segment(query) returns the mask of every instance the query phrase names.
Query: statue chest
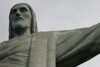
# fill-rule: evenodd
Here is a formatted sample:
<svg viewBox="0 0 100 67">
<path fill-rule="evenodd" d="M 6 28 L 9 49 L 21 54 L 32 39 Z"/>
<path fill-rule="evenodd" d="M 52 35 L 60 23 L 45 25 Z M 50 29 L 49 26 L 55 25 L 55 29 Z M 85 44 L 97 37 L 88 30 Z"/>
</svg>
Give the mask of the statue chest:
<svg viewBox="0 0 100 67">
<path fill-rule="evenodd" d="M 19 45 L 14 49 L 13 47 L 13 50 L 17 50 L 16 53 L 12 54 L 13 55 L 8 56 L 2 60 L 0 62 L 0 67 L 55 67 L 55 63 L 56 61 L 55 56 L 56 58 L 56 52 L 55 54 L 56 50 L 55 44 L 56 42 L 56 38 L 54 37 L 55 35 L 51 33 L 38 33 L 34 35 L 30 38 L 26 40 L 25 40 L 21 43 L 19 44 L 21 45 Z M 19 42 L 21 41 L 17 41 Z"/>
</svg>

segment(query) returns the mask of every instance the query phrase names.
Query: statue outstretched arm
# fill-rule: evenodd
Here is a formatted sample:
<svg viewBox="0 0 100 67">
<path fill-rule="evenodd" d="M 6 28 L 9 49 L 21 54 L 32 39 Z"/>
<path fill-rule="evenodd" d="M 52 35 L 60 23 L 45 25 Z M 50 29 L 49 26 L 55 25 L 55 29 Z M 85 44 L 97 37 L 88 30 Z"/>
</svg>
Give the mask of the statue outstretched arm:
<svg viewBox="0 0 100 67">
<path fill-rule="evenodd" d="M 8 46 L 5 45 L 5 42 L 1 42 L 3 43 L 0 43 L 0 60 L 4 59 L 8 54 L 7 53 L 7 49 L 4 49 Z"/>
<path fill-rule="evenodd" d="M 30 42 L 30 38 L 26 36 L 22 37 L 24 36 L 20 37 L 16 37 L 10 40 L 2 42 L 1 44 L 0 42 L 0 60 L 1 60 L 15 54 L 19 52 L 28 51 L 29 49 L 30 44 L 29 46 Z"/>
<path fill-rule="evenodd" d="M 100 49 L 99 51 L 100 47 L 100 24 L 97 24 L 93 26 L 88 28 L 79 29 L 67 31 L 58 32 L 57 34 L 60 36 L 58 36 L 57 47 L 57 67 L 66 67 L 64 66 L 74 67 L 90 59 L 96 55 L 100 53 Z"/>
</svg>

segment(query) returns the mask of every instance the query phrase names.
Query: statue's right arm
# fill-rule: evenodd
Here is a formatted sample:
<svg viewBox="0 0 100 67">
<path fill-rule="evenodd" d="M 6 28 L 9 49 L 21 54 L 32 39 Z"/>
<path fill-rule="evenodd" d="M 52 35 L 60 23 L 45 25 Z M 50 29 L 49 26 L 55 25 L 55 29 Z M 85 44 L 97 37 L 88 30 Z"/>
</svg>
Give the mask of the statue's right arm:
<svg viewBox="0 0 100 67">
<path fill-rule="evenodd" d="M 12 40 L 5 41 L 1 43 L 0 44 L 0 60 L 5 59 L 3 58 L 9 57 L 9 56 L 19 52 L 21 52 L 29 50 L 29 45 L 30 47 L 29 43 L 30 45 L 30 38 L 22 39 L 24 38 L 21 39 L 20 37 L 19 39 L 15 38 L 16 39 L 10 39 Z"/>
<path fill-rule="evenodd" d="M 15 49 L 19 48 L 17 47 L 19 46 L 14 43 L 13 44 L 13 45 L 8 43 L 8 44 L 5 42 L 7 41 L 0 43 L 0 60 L 1 60 L 19 51 Z"/>
<path fill-rule="evenodd" d="M 14 45 L 12 45 L 8 43 L 7 45 L 7 42 L 5 41 L 1 43 L 0 43 L 0 60 L 1 60 L 11 55 L 11 54 L 13 54 L 15 51 L 14 51 L 15 50 L 14 47 L 16 47 L 15 43 Z M 9 41 L 8 42 L 9 42 Z"/>
<path fill-rule="evenodd" d="M 9 55 L 8 52 L 9 51 L 8 48 L 9 50 L 7 43 L 6 45 L 6 41 L 5 41 L 1 43 L 0 44 L 0 60 L 1 60 L 8 56 Z"/>
</svg>

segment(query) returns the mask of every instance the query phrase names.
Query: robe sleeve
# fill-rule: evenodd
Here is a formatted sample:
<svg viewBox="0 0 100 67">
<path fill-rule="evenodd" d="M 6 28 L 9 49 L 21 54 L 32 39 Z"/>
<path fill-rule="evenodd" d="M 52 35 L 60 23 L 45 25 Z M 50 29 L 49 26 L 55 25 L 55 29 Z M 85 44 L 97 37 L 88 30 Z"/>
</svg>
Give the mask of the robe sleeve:
<svg viewBox="0 0 100 67">
<path fill-rule="evenodd" d="M 56 45 L 57 46 L 56 51 L 56 55 L 57 59 L 56 57 L 57 62 L 56 63 L 57 67 L 67 67 L 65 66 L 70 67 L 74 67 L 90 59 L 100 53 L 100 23 L 95 25 L 94 25 L 88 28 L 77 29 L 73 30 L 61 31 L 56 32 L 56 33 L 58 37 L 58 39 Z"/>
<path fill-rule="evenodd" d="M 27 65 L 28 60 L 27 60 L 29 56 L 28 53 L 29 55 L 29 50 L 31 37 L 29 36 L 19 36 L 21 37 L 16 37 L 7 41 L 0 43 L 0 67 L 26 67 Z"/>
</svg>

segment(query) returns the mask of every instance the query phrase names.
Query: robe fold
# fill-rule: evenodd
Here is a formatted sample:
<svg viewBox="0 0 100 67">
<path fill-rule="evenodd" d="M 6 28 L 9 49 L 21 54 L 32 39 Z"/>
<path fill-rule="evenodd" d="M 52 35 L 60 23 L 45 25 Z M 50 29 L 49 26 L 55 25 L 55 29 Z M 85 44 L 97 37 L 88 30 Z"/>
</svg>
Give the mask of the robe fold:
<svg viewBox="0 0 100 67">
<path fill-rule="evenodd" d="M 74 67 L 90 59 L 100 53 L 100 24 L 96 24 L 88 28 L 76 29 L 72 30 L 56 31 L 44 32 L 40 32 L 33 34 L 29 35 L 25 35 L 16 37 L 4 42 L 0 43 L 0 67 Z"/>
</svg>

